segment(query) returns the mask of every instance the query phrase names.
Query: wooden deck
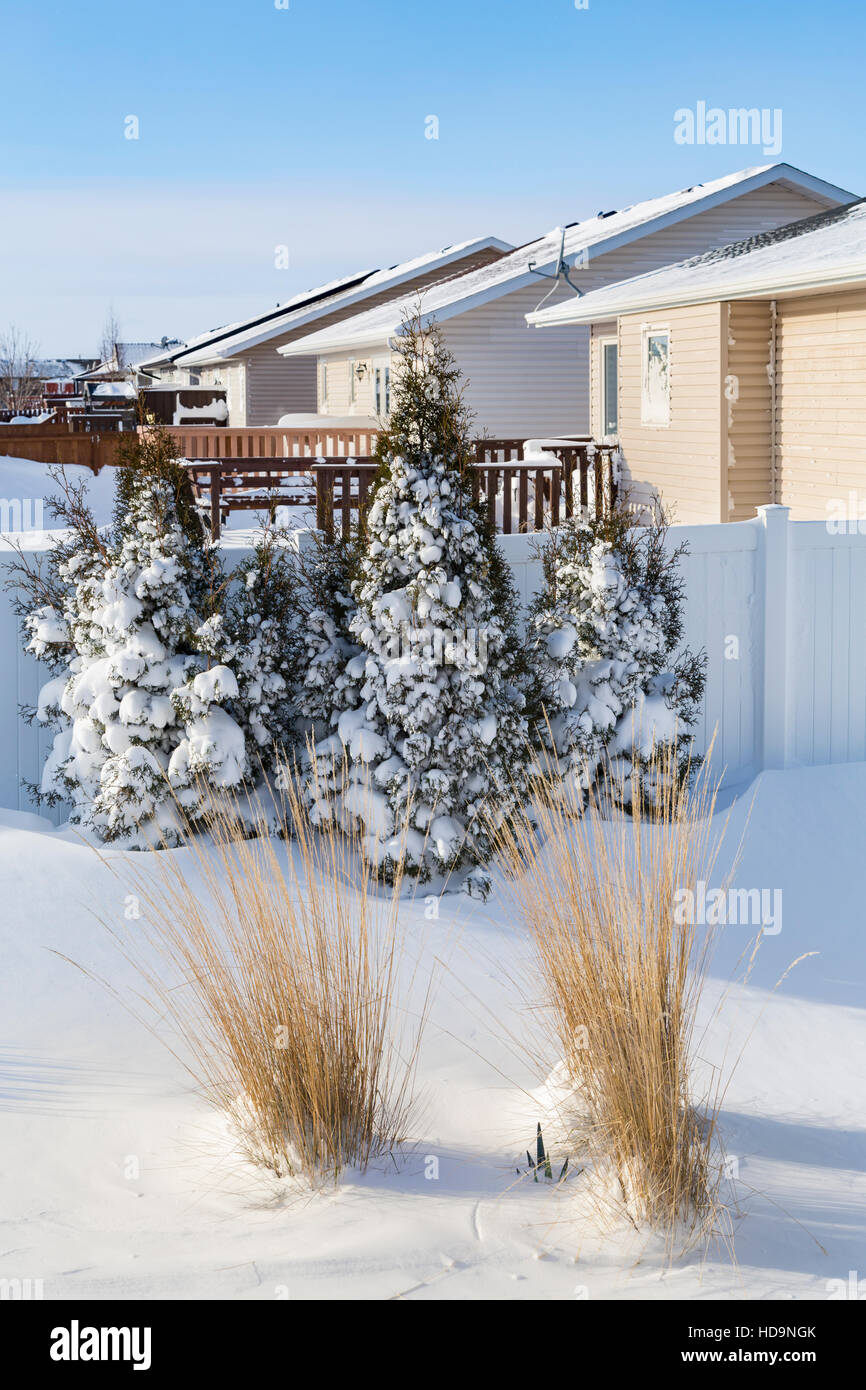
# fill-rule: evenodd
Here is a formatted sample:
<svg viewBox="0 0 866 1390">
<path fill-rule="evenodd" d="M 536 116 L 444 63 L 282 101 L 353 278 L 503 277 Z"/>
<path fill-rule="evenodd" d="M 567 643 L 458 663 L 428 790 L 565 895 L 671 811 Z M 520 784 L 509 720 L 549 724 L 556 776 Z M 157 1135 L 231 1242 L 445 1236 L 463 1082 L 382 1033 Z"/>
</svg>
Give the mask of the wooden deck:
<svg viewBox="0 0 866 1390">
<path fill-rule="evenodd" d="M 232 511 L 270 512 L 279 507 L 299 507 L 314 512 L 318 529 L 348 537 L 356 519 L 363 519 L 376 469 L 374 454 L 377 432 L 372 429 L 295 429 L 251 427 L 171 426 L 179 458 L 186 463 L 199 504 L 217 537 Z M 538 533 L 579 511 L 599 513 L 616 498 L 615 450 L 587 439 L 544 447 L 543 452 L 524 458 L 524 442 L 517 439 L 486 439 L 478 441 L 471 475 L 474 500 L 486 502 L 489 520 L 500 534 Z M 40 424 L 0 425 L 0 453 L 41 462 L 87 466 L 95 473 L 117 462 L 117 450 L 124 436 L 111 416 L 70 414 L 69 418 Z"/>
<path fill-rule="evenodd" d="M 337 530 L 348 539 L 355 519 L 363 519 L 377 465 L 372 457 L 319 457 L 302 464 L 297 456 L 277 459 L 262 455 L 255 457 L 186 461 L 199 504 L 208 516 L 213 534 L 218 536 L 230 513 L 237 510 L 272 511 L 278 507 L 304 507 L 315 510 L 317 528 L 331 534 Z M 480 441 L 472 471 L 473 499 L 487 503 L 488 517 L 500 534 L 538 533 L 579 511 L 600 513 L 616 499 L 617 487 L 612 448 L 587 442 L 557 449 L 550 462 L 521 458 L 522 444 L 517 441 Z"/>
</svg>

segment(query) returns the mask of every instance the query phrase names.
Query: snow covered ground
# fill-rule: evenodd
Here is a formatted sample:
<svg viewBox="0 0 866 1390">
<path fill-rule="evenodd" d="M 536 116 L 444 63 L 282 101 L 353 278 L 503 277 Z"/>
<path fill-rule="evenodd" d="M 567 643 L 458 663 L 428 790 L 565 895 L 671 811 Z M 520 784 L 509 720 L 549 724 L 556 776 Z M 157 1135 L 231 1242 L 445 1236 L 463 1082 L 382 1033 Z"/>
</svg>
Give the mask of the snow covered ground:
<svg viewBox="0 0 866 1390">
<path fill-rule="evenodd" d="M 52 479 L 50 472 L 52 465 L 10 456 L 0 456 L 0 495 L 9 502 L 17 501 L 21 502 L 25 529 L 29 531 L 48 531 L 58 529 L 59 523 L 49 512 L 48 499 L 59 494 L 60 490 Z M 90 504 L 99 525 L 111 521 L 114 498 L 114 480 L 110 470 L 104 468 L 99 475 L 94 475 L 88 467 L 66 464 L 66 477 L 75 485 L 86 482 Z M 41 527 L 39 509 L 34 513 L 33 503 L 41 504 Z M 4 530 L 12 529 L 5 518 L 2 523 Z"/>
<path fill-rule="evenodd" d="M 51 465 L 10 456 L 0 456 L 0 512 L 0 531 L 13 534 L 19 530 L 20 523 L 10 520 L 5 514 L 3 503 L 19 503 L 24 529 L 29 533 L 28 545 L 32 548 L 48 541 L 41 533 L 59 529 L 59 523 L 49 512 L 48 499 L 59 494 L 59 489 L 50 474 Z M 114 503 L 114 471 L 106 466 L 95 476 L 89 468 L 75 465 L 65 465 L 66 476 L 73 484 L 86 483 L 88 501 L 98 525 L 106 525 L 111 521 Z M 267 519 L 267 505 L 264 501 L 261 514 L 251 509 L 231 512 L 224 530 L 250 534 Z M 292 530 L 308 528 L 315 523 L 315 509 L 298 506 L 278 508 L 277 522 L 281 527 Z M 33 502 L 41 503 L 41 513 L 33 511 Z"/>
<path fill-rule="evenodd" d="M 825 1298 L 853 1270 L 866 1280 L 866 967 L 862 897 L 862 827 L 866 818 L 866 764 L 763 774 L 732 808 L 725 850 L 732 857 L 755 796 L 737 886 L 781 890 L 781 930 L 765 939 L 748 983 L 733 984 L 719 1017 L 710 1018 L 753 934 L 745 925 L 724 930 L 705 995 L 701 1063 L 737 1064 L 724 1101 L 723 1134 L 736 1177 L 723 1188 L 735 1216 L 736 1259 L 722 1247 L 666 1266 L 659 1243 L 624 1225 L 601 1233 L 586 1212 L 579 1176 L 555 1188 L 518 1179 L 514 1170 L 548 1112 L 544 1079 L 556 1059 L 544 1054 L 537 1023 L 515 983 L 525 962 L 500 886 L 485 905 L 452 895 L 441 899 L 439 921 L 427 920 L 421 898 L 404 908 L 411 938 L 442 965 L 419 1076 L 424 1099 L 413 1151 L 399 1171 L 390 1162 L 314 1197 L 264 1179 L 235 1156 L 221 1125 L 193 1092 L 180 1064 L 109 994 L 55 951 L 122 986 L 132 981 L 94 910 L 110 922 L 124 919 L 126 887 L 74 836 L 33 815 L 0 812 L 0 874 L 4 907 L 0 921 L 0 1101 L 2 1105 L 0 1277 L 42 1278 L 46 1297 L 130 1298 L 709 1299 Z M 797 966 L 775 993 L 771 987 L 804 951 L 818 951 Z"/>
</svg>

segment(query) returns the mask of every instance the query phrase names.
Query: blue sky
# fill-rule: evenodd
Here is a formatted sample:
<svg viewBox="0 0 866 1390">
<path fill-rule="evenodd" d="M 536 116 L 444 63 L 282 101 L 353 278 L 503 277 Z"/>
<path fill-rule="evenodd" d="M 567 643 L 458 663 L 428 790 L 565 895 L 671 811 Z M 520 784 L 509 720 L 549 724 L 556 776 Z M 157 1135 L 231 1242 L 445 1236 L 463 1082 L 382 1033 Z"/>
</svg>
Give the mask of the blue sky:
<svg viewBox="0 0 866 1390">
<path fill-rule="evenodd" d="M 378 267 L 466 237 L 490 233 L 520 243 L 556 225 L 769 160 L 758 146 L 676 144 L 673 113 L 697 105 L 782 110 L 782 160 L 866 194 L 862 80 L 866 18 L 856 0 L 730 0 L 714 5 L 668 0 L 589 0 L 587 9 L 565 0 L 293 0 L 285 10 L 270 0 L 152 0 L 143 4 L 9 0 L 3 20 L 3 99 L 0 105 L 0 333 L 11 320 L 30 331 L 45 354 L 91 350 L 112 302 L 127 340 L 186 337 L 282 301 L 303 288 L 358 269 Z M 139 119 L 138 140 L 124 138 L 128 116 Z M 288 246 L 289 268 L 274 266 L 277 246 Z M 424 138 L 429 116 L 438 117 L 439 139 Z"/>
</svg>

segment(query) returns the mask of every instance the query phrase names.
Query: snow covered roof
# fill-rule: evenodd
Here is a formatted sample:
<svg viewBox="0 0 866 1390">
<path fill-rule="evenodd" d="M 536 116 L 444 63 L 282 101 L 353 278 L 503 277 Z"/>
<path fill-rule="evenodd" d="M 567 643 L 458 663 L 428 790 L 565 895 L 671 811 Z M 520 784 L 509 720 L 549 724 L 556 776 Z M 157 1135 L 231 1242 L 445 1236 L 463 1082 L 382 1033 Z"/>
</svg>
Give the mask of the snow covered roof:
<svg viewBox="0 0 866 1390">
<path fill-rule="evenodd" d="M 427 289 L 423 298 L 423 318 L 442 321 L 534 282 L 529 266 L 548 271 L 556 267 L 561 249 L 568 264 L 581 263 L 591 249 L 596 257 L 737 197 L 775 182 L 791 187 L 831 206 L 850 201 L 857 196 L 783 163 L 748 168 L 725 177 L 572 224 L 560 227 L 491 264 Z M 306 355 L 354 347 L 366 348 L 383 344 L 403 330 L 408 304 L 404 296 L 277 349 L 283 355 Z"/>
<path fill-rule="evenodd" d="M 361 431 L 365 430 L 378 431 L 382 422 L 371 416 L 355 415 L 332 415 L 309 413 L 288 413 L 281 416 L 277 422 L 280 427 L 296 430 L 311 430 L 321 434 L 326 434 L 330 431 Z"/>
<path fill-rule="evenodd" d="M 98 360 L 95 356 L 88 358 L 38 359 L 33 363 L 36 376 L 41 380 L 69 380 L 87 369 L 97 365 Z"/>
<path fill-rule="evenodd" d="M 724 299 L 777 298 L 790 294 L 866 282 L 866 199 L 844 207 L 832 209 L 661 269 L 595 290 L 562 304 L 527 316 L 529 322 L 539 327 L 602 321 L 621 314 Z"/>
<path fill-rule="evenodd" d="M 105 382 L 95 387 L 93 394 L 99 397 L 119 397 L 132 399 L 136 397 L 136 389 L 131 383 L 127 382 Z"/>
<path fill-rule="evenodd" d="M 161 343 L 146 342 L 142 343 L 116 343 L 113 357 L 100 362 L 96 366 L 77 375 L 86 379 L 107 378 L 140 367 L 151 358 L 157 349 L 162 356 L 166 350 L 165 340 Z M 181 346 L 178 339 L 174 343 L 167 346 Z"/>
<path fill-rule="evenodd" d="M 229 357 L 254 347 L 280 334 L 298 329 L 344 306 L 348 307 L 392 287 L 396 289 L 407 281 L 440 269 L 445 273 L 466 258 L 487 251 L 504 254 L 513 251 L 512 245 L 491 236 L 457 243 L 386 268 L 356 273 L 301 293 L 265 314 L 214 329 L 189 341 L 174 352 L 161 352 L 143 365 L 150 366 L 172 363 L 191 366 Z"/>
</svg>

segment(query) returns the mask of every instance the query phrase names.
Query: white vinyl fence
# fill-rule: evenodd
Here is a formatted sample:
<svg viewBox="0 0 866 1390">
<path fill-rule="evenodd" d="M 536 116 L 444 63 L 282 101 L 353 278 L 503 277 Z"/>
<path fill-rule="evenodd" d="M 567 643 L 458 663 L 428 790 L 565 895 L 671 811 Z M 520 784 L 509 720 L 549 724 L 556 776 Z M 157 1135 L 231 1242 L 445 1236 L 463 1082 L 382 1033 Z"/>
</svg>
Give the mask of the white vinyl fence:
<svg viewBox="0 0 866 1390">
<path fill-rule="evenodd" d="M 786 507 L 768 506 L 754 520 L 738 523 L 670 528 L 670 545 L 686 542 L 689 551 L 682 561 L 687 600 L 685 641 L 694 649 L 707 650 L 708 678 L 698 745 L 702 752 L 716 730 L 712 764 L 730 786 L 745 783 L 762 768 L 866 760 L 866 538 L 855 521 L 844 534 L 834 533 L 824 521 L 790 522 Z M 0 592 L 0 807 L 30 809 L 21 780 L 38 781 L 50 736 L 20 720 L 18 705 L 34 703 L 45 671 L 23 653 L 9 593 Z M 541 570 L 532 536 L 500 537 L 524 604 L 540 586 Z M 239 537 L 226 536 L 233 564 L 240 556 Z M 0 540 L 0 579 L 5 567 Z"/>
</svg>

